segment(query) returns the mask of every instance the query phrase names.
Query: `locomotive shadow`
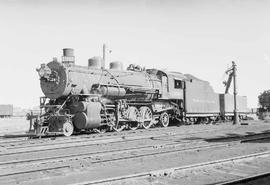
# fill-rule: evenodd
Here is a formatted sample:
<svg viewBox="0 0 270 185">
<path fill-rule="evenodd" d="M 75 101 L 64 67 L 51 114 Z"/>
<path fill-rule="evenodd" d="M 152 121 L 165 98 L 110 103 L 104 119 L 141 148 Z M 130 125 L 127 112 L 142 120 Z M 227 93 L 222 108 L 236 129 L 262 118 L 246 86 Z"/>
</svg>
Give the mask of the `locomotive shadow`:
<svg viewBox="0 0 270 185">
<path fill-rule="evenodd" d="M 242 143 L 269 143 L 270 141 L 270 130 L 263 130 L 265 131 L 257 132 L 245 132 L 245 134 L 240 134 L 228 133 L 224 136 L 209 138 L 203 139 L 204 141 L 209 142 L 228 142 L 239 141 Z"/>
<path fill-rule="evenodd" d="M 246 132 L 243 134 L 227 133 L 223 136 L 211 137 L 212 138 L 196 137 L 191 137 L 185 138 L 182 140 L 202 140 L 210 143 L 215 142 L 229 142 L 238 141 L 242 143 L 270 143 L 270 130 L 263 130 L 265 131 L 257 132 Z"/>
</svg>

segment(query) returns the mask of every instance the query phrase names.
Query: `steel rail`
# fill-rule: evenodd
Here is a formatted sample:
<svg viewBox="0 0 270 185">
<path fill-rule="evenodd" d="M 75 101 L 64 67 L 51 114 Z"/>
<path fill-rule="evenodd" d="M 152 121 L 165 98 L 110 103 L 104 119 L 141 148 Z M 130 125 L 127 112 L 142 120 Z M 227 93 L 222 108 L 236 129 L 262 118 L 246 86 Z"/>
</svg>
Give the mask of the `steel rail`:
<svg viewBox="0 0 270 185">
<path fill-rule="evenodd" d="M 33 139 L 28 139 L 26 138 L 30 135 L 26 133 L 24 134 L 19 134 L 15 135 L 10 134 L 6 135 L 0 135 L 0 144 L 5 143 L 9 143 L 10 140 L 14 140 L 14 142 L 21 142 L 26 140 L 37 141 L 48 140 L 56 137 L 60 139 L 67 140 L 74 139 L 78 136 L 83 137 L 93 137 L 97 136 L 98 133 L 87 131 L 85 131 L 81 133 L 77 133 L 69 137 L 68 137 L 61 135 L 54 135 L 42 136 L 44 137 L 37 139 L 39 140 Z M 103 133 L 103 136 L 109 136 L 112 134 L 123 135 L 137 132 L 153 132 L 168 129 L 174 130 L 175 128 L 180 126 L 171 126 L 167 128 L 159 127 L 157 127 L 149 129 L 131 130 L 123 130 L 122 132 L 116 133 L 118 132 L 114 132 L 110 133 L 110 132 Z M 18 135 L 19 137 L 17 138 L 16 136 Z"/>
<path fill-rule="evenodd" d="M 2 142 L 1 139 L 5 140 L 14 139 L 15 141 L 12 142 L 14 142 L 20 142 L 25 140 L 29 140 L 26 138 L 29 136 L 33 136 L 33 134 L 27 134 L 29 133 L 21 134 L 23 133 L 18 134 L 14 134 L 10 133 L 11 134 L 1 135 L 0 136 L 0 144 L 4 143 L 8 143 L 10 141 L 4 142 Z M 56 137 L 68 139 L 76 138 L 73 136 L 84 136 L 89 137 L 89 134 L 93 133 L 91 132 L 85 131 L 81 133 L 76 133 L 76 134 L 70 137 L 66 138 L 64 136 L 60 135 L 54 135 L 42 136 L 44 137 L 37 139 L 39 140 L 48 139 Z M 171 128 L 174 129 L 176 127 L 180 127 L 174 125 L 167 128 L 162 128 L 156 127 L 149 129 L 143 131 L 147 131 L 149 132 L 153 131 L 162 130 Z M 135 132 L 131 130 L 125 130 L 120 133 L 117 133 L 120 135 L 121 133 L 125 134 L 125 133 L 129 134 L 129 132 Z M 223 122 L 216 122 L 219 124 L 223 124 Z M 225 122 L 224 124 L 228 123 L 229 122 Z M 19 139 L 16 141 L 16 137 L 17 138 Z M 34 139 L 28 139 L 31 140 L 36 140 Z M 257 126 L 253 125 L 251 125 L 255 127 Z M 187 126 L 189 125 L 185 124 L 183 125 L 187 125 Z M 142 131 L 143 130 L 138 130 L 140 131 Z M 136 133 L 137 131 L 137 130 L 135 131 Z M 106 132 L 105 135 L 107 134 Z M 201 123 L 200 125 L 202 125 Z"/>
<path fill-rule="evenodd" d="M 133 147 L 122 149 L 118 149 L 103 151 L 93 152 L 87 153 L 89 152 L 79 154 L 65 155 L 55 156 L 44 158 L 40 158 L 28 160 L 18 160 L 11 162 L 0 162 L 0 167 L 1 165 L 10 164 L 21 163 L 37 161 L 41 161 L 51 159 L 64 158 L 62 157 L 66 158 L 74 156 L 82 156 L 94 154 L 105 153 L 122 152 L 131 151 L 139 149 L 153 148 L 153 145 L 147 145 L 149 146 L 137 147 Z M 137 156 L 128 157 L 124 158 L 119 158 L 106 160 L 94 162 L 92 163 L 110 162 L 110 161 L 121 160 L 130 158 L 134 158 L 146 156 L 150 155 L 161 154 L 160 151 L 159 153 L 155 153 L 145 154 Z M 181 145 L 189 143 L 193 143 L 192 142 L 188 142 L 176 143 L 176 145 L 174 141 L 171 141 L 174 143 L 160 144 L 163 146 L 168 146 L 172 145 L 174 146 Z M 226 146 L 229 144 L 216 144 L 214 145 L 206 145 L 209 146 Z M 169 153 L 182 151 L 182 149 L 179 150 L 171 151 L 166 151 L 166 153 Z M 238 143 L 238 140 L 237 140 L 233 143 Z M 254 137 L 254 134 L 251 136 Z M 187 150 L 185 149 L 183 149 L 183 150 Z M 240 143 L 242 142 L 241 140 Z M 195 148 L 197 149 L 196 146 Z M 262 139 L 261 137 L 260 139 Z M 118 143 L 117 141 L 116 143 Z"/>
<path fill-rule="evenodd" d="M 14 176 L 24 174 L 34 173 L 39 171 L 50 170 L 61 168 L 69 168 L 73 166 L 71 165 L 62 165 L 64 166 L 59 165 L 56 167 L 42 167 L 36 170 L 35 169 L 19 171 L 4 173 L 5 174 L 0 174 L 0 178 L 3 178 L 9 176 Z M 134 158 L 139 157 L 146 156 L 166 154 L 166 153 L 179 152 L 189 151 L 201 149 L 208 148 L 220 147 L 224 147 L 225 144 L 217 144 L 210 146 L 211 145 L 203 146 L 193 147 L 182 149 L 170 151 L 167 151 L 152 153 L 144 155 L 138 155 Z M 132 156 L 128 158 L 122 158 L 125 159 L 131 159 L 135 157 L 133 156 Z M 90 162 L 93 164 L 98 163 L 96 162 Z M 46 165 L 43 161 L 42 164 L 44 164 Z M 62 161 L 63 161 L 63 159 L 59 159 Z M 107 161 L 102 161 L 105 162 L 109 162 Z M 228 145 L 227 143 L 226 145 Z"/>
<path fill-rule="evenodd" d="M 117 133 L 118 132 L 109 132 L 101 134 L 95 133 L 97 134 L 89 134 L 79 135 L 67 137 L 55 136 L 57 137 L 50 137 L 42 138 L 38 140 L 30 139 L 25 139 L 16 141 L 12 141 L 13 146 L 15 142 L 16 143 L 21 143 L 23 144 L 29 141 L 33 142 L 34 141 L 38 142 L 36 143 L 38 144 L 43 142 L 44 141 L 49 141 L 54 140 L 51 138 L 58 138 L 57 140 L 63 141 L 65 142 L 70 140 L 73 142 L 75 142 L 75 140 L 88 139 L 93 139 L 99 137 L 125 136 L 127 135 L 134 134 L 134 135 L 139 134 L 144 134 L 146 131 L 147 133 L 151 132 L 155 133 L 156 132 L 164 131 L 168 132 L 175 131 L 175 128 L 180 128 L 176 126 L 170 126 L 172 127 L 164 128 L 160 128 L 158 127 L 150 129 L 140 129 L 133 131 L 135 130 L 125 130 L 121 132 Z M 9 139 L 4 139 L 5 140 L 1 142 L 1 139 L 0 141 L 0 145 L 6 144 L 10 144 L 11 143 L 10 140 L 9 141 L 5 141 Z M 207 132 L 209 130 L 217 130 L 215 129 L 204 130 Z M 181 131 L 183 130 L 178 129 Z"/>
<path fill-rule="evenodd" d="M 88 158 L 90 154 L 92 158 L 96 156 L 94 155 L 103 154 L 115 154 L 128 152 L 135 151 L 139 151 L 143 149 L 147 149 L 166 148 L 172 147 L 179 146 L 183 145 L 183 143 L 169 143 L 165 144 L 161 144 L 158 148 L 158 145 L 152 145 L 137 147 L 131 147 L 123 149 L 105 150 L 103 150 L 95 152 L 87 152 L 65 155 L 52 156 L 48 157 L 39 158 L 35 158 L 24 160 L 18 160 L 10 161 L 0 162 L 0 166 L 9 165 L 26 163 L 31 162 L 37 162 L 44 163 L 44 161 L 49 162 L 51 161 L 49 160 L 56 161 L 58 159 L 62 161 L 66 159 L 71 159 L 75 158 L 76 160 L 79 156 L 82 160 L 84 156 L 86 158 Z M 149 153 L 150 154 L 136 155 L 131 157 L 121 158 L 121 159 L 136 158 L 146 156 L 162 154 L 166 153 L 179 152 L 184 151 L 201 149 L 206 148 L 211 148 L 224 146 L 228 146 L 228 144 L 208 144 L 210 145 L 205 145 L 192 147 L 188 147 L 170 151 L 159 152 Z M 106 160 L 100 161 L 95 161 L 91 163 L 98 163 L 119 160 L 119 159 L 110 159 L 112 160 L 104 161 Z"/>
<path fill-rule="evenodd" d="M 236 162 L 249 159 L 261 157 L 266 157 L 270 156 L 270 151 L 266 151 L 266 152 L 255 153 L 236 157 L 229 158 L 218 160 L 200 163 L 189 165 L 164 169 L 160 170 L 156 170 L 144 172 L 133 174 L 104 179 L 81 182 L 82 183 L 74 183 L 71 185 L 90 185 L 95 184 L 110 183 L 124 180 L 128 180 L 133 179 L 133 180 L 143 178 L 154 176 L 157 174 L 162 174 L 173 173 L 178 172 L 182 170 L 188 170 L 211 166 L 233 162 Z"/>
<path fill-rule="evenodd" d="M 218 147 L 230 146 L 232 145 L 226 144 L 213 144 L 211 145 L 206 145 L 194 147 L 182 149 L 177 149 L 166 151 L 159 152 L 155 152 L 144 154 L 135 155 L 131 156 L 115 158 L 111 159 L 100 160 L 91 162 L 93 164 L 97 164 L 101 163 L 110 162 L 118 161 L 132 159 L 142 157 L 144 157 L 156 155 L 161 155 L 165 154 L 181 152 L 185 151 L 189 151 L 201 149 L 206 149 Z"/>
<path fill-rule="evenodd" d="M 50 143 L 45 144 L 30 146 L 21 147 L 20 149 L 25 148 L 30 148 L 39 147 L 50 146 L 54 145 L 56 147 L 40 149 L 32 150 L 31 149 L 24 151 L 5 152 L 1 153 L 0 151 L 0 156 L 16 154 L 28 153 L 35 152 L 45 151 L 62 149 L 78 147 L 91 146 L 99 144 L 117 143 L 126 142 L 130 142 L 143 139 L 149 139 L 153 140 L 155 138 L 168 138 L 178 136 L 182 136 L 187 135 L 187 133 L 169 133 L 171 134 L 165 133 L 161 133 L 159 134 L 134 136 L 131 136 L 127 138 L 120 137 L 110 138 L 105 138 L 94 140 L 90 140 L 80 141 L 80 143 L 86 142 L 84 143 L 86 144 L 78 144 L 78 141 L 70 142 L 65 142 L 54 144 L 48 144 Z M 200 131 L 196 132 L 188 133 L 190 135 L 196 134 L 199 133 L 205 133 L 205 131 Z M 73 143 L 77 145 L 66 146 L 62 146 L 62 147 L 56 145 L 61 145 L 61 144 L 65 145 L 70 144 Z M 17 148 L 12 148 L 9 150 L 15 150 L 19 148 Z M 210 132 L 216 130 L 207 130 Z M 100 141 L 100 142 L 98 142 L 96 141 Z M 101 142 L 101 141 L 105 141 L 103 142 Z"/>
<path fill-rule="evenodd" d="M 60 165 L 62 166 L 50 167 L 35 169 L 34 170 L 32 169 L 23 171 L 12 173 L 0 174 L 0 178 L 5 177 L 16 175 L 28 174 L 29 173 L 41 172 L 47 170 L 45 171 L 52 170 L 67 168 L 71 168 L 70 167 L 69 165 Z"/>
<path fill-rule="evenodd" d="M 27 140 L 19 141 L 17 142 L 22 142 L 23 146 L 18 146 L 6 147 L 3 142 L 0 141 L 0 146 L 5 147 L 7 148 L 5 149 L 17 149 L 30 147 L 45 146 L 49 146 L 61 144 L 65 144 L 82 142 L 86 142 L 91 140 L 92 139 L 96 141 L 96 140 L 101 140 L 113 137 L 123 136 L 133 134 L 135 135 L 139 133 L 140 134 L 141 132 L 142 136 L 146 131 L 150 131 L 152 129 L 147 129 L 149 130 L 142 130 L 126 132 L 127 133 L 122 132 L 117 135 L 115 133 L 112 137 L 112 134 L 108 135 L 101 135 L 83 136 L 78 138 L 74 137 L 70 138 L 61 138 L 60 142 L 57 142 L 51 143 L 52 139 L 50 138 L 46 138 L 45 142 L 49 142 L 47 143 L 42 142 L 45 140 Z M 153 129 L 152 130 L 153 134 L 157 134 L 158 136 L 158 132 L 167 129 L 166 132 L 167 133 L 171 131 L 175 131 L 175 128 L 173 128 L 169 130 L 166 128 L 162 128 L 161 130 L 157 130 L 157 128 Z M 215 129 L 209 129 L 202 131 L 193 132 L 189 132 L 189 134 L 204 133 L 210 132 L 218 130 L 219 129 L 213 128 Z M 213 141 L 222 140 L 230 137 L 224 137 L 222 138 L 210 138 L 209 141 Z M 184 135 L 188 133 L 182 133 L 180 129 L 180 133 L 176 132 L 174 133 L 177 134 L 182 134 Z M 34 141 L 38 141 L 38 143 L 32 143 L 30 144 L 26 142 L 32 142 Z M 10 143 L 11 142 L 6 142 L 6 143 L 14 145 L 14 142 Z M 227 128 L 224 130 L 229 130 L 232 128 Z M 232 136 L 232 138 L 235 137 L 237 136 Z M 101 137 L 99 138 L 97 139 L 97 137 Z M 239 136 L 238 136 L 236 137 L 241 137 Z"/>
<path fill-rule="evenodd" d="M 98 133 L 89 135 L 90 134 L 72 136 L 68 137 L 61 137 L 61 136 L 42 138 L 38 140 L 30 139 L 25 139 L 16 141 L 12 141 L 12 143 L 12 144 L 21 142 L 23 144 L 28 141 L 32 141 L 30 142 L 36 141 L 37 143 L 38 144 L 43 142 L 44 141 L 51 141 L 53 140 L 52 138 L 59 138 L 56 140 L 62 142 L 62 141 L 66 142 L 70 140 L 73 142 L 76 142 L 77 140 L 92 139 L 99 137 L 103 137 L 122 136 L 133 134 L 135 135 L 138 134 L 142 133 L 143 134 L 146 132 L 159 132 L 164 130 L 165 132 L 175 131 L 175 127 L 170 127 L 170 129 L 166 128 L 161 128 L 145 129 L 141 129 L 133 131 L 131 130 L 126 130 L 118 133 L 114 132 L 105 133 L 101 134 Z M 11 142 L 9 141 L 3 141 L 2 143 L 0 139 L 0 145 L 6 144 L 10 144 Z M 6 140 L 5 138 L 4 140 Z M 54 140 L 55 141 L 55 139 Z"/>
<path fill-rule="evenodd" d="M 76 148 L 80 147 L 91 146 L 97 145 L 102 143 L 94 143 L 88 144 L 88 142 L 92 142 L 90 141 L 85 141 L 87 142 L 86 144 L 82 145 L 68 146 L 53 148 L 44 149 L 36 150 L 19 151 L 3 153 L 1 154 L 0 152 L 0 156 L 5 156 L 17 154 L 28 153 L 34 153 L 44 151 L 57 150 L 71 148 L 77 147 Z M 166 135 L 163 134 L 155 136 L 155 137 L 150 135 L 150 136 L 134 138 L 126 139 L 119 138 L 114 141 L 109 141 L 105 143 L 117 143 L 130 142 L 142 139 L 147 139 L 159 138 L 168 137 L 168 138 L 172 137 L 179 135 L 175 133 L 175 134 Z M 240 140 L 241 143 L 252 141 L 252 139 L 248 140 L 241 140 L 241 138 L 245 138 L 250 137 L 265 135 L 265 133 L 257 133 L 259 134 L 255 134 L 238 137 L 234 140 L 232 141 L 236 141 Z M 265 139 L 265 137 L 253 138 L 253 140 L 257 140 L 268 139 L 269 137 L 268 135 Z M 182 142 L 181 144 L 190 143 L 188 142 Z M 232 138 L 229 135 L 228 139 Z M 224 136 L 222 139 L 226 139 Z M 104 139 L 100 139 L 101 142 Z M 183 134 L 178 134 L 181 135 Z M 65 144 L 67 143 L 62 143 Z M 0 164 L 1 166 L 1 161 Z M 199 141 L 201 141 L 200 139 Z"/>
<path fill-rule="evenodd" d="M 146 156 L 159 155 L 163 155 L 169 153 L 178 152 L 193 151 L 191 150 L 205 149 L 217 147 L 224 147 L 225 144 L 216 144 L 211 146 L 209 145 L 193 147 L 182 149 L 175 150 L 169 151 L 158 152 L 142 155 L 138 155 L 134 157 L 134 156 L 122 158 L 123 159 L 131 159 Z M 64 166 L 58 165 L 58 167 L 42 167 L 36 170 L 35 169 L 19 171 L 12 172 L 1 174 L 0 173 L 0 178 L 8 176 L 14 176 L 29 173 L 35 173 L 36 171 L 51 170 L 61 168 L 69 168 L 73 166 L 71 165 L 62 165 Z M 105 160 L 101 162 L 108 162 L 110 161 Z M 91 162 L 93 164 L 98 163 L 100 162 Z M 41 163 L 46 165 L 46 163 L 43 162 Z M 62 161 L 63 161 L 63 159 L 59 159 Z M 228 145 L 227 143 L 226 145 Z M 117 160 L 119 160 L 118 158 Z"/>
<path fill-rule="evenodd" d="M 69 137 L 68 138 L 66 137 L 56 136 L 60 142 L 56 143 L 51 143 L 45 144 L 41 142 L 49 142 L 53 140 L 52 138 L 56 138 L 54 137 L 50 137 L 42 138 L 38 140 L 30 139 L 26 139 L 15 141 L 11 141 L 8 139 L 10 141 L 1 141 L 0 139 L 0 146 L 5 147 L 6 147 L 5 144 L 12 144 L 13 146 L 8 149 L 11 149 L 16 148 L 14 145 L 16 143 L 26 144 L 28 146 L 23 146 L 17 147 L 18 148 L 31 147 L 49 145 L 54 145 L 64 143 L 73 143 L 78 141 L 81 142 L 80 140 L 84 140 L 93 139 L 97 137 L 104 137 L 123 136 L 133 134 L 138 134 L 148 132 L 154 132 L 152 133 L 163 131 L 163 130 L 167 132 L 174 131 L 175 131 L 175 128 L 179 128 L 176 126 L 171 126 L 173 127 L 165 128 L 159 128 L 145 129 L 141 129 L 134 131 L 130 130 L 126 130 L 122 132 L 118 133 L 105 133 L 101 135 L 94 134 L 88 135 L 90 134 L 79 135 L 78 139 L 78 135 Z M 215 128 L 213 129 L 209 129 L 202 131 L 195 132 L 191 132 L 191 134 L 194 133 L 198 133 L 209 132 L 214 131 L 219 129 Z M 29 146 L 29 141 L 31 142 L 35 141 L 38 143 L 33 143 Z M 224 130 L 229 130 L 232 128 L 227 128 Z M 254 127 L 258 127 L 255 125 L 251 126 Z"/>
</svg>

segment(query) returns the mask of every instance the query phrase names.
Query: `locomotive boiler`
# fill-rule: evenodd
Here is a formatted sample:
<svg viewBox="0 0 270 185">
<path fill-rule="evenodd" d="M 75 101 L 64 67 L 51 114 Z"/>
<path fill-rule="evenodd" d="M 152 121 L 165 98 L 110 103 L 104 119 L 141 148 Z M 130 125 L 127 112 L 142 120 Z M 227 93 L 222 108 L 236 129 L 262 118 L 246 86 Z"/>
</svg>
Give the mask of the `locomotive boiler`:
<svg viewBox="0 0 270 185">
<path fill-rule="evenodd" d="M 103 58 L 99 57 L 94 57 L 88 60 L 88 66 L 80 66 L 75 64 L 74 49 L 67 48 L 63 50 L 63 56 L 60 62 L 56 57 L 50 62 L 46 64 L 42 64 L 37 70 L 40 78 L 40 86 L 45 96 L 40 98 L 40 106 L 41 110 L 40 114 L 29 114 L 30 125 L 31 131 L 38 135 L 54 134 L 59 133 L 69 136 L 75 132 L 88 131 L 104 132 L 110 130 L 120 131 L 126 129 L 149 128 L 156 125 L 167 127 L 171 120 L 193 123 L 198 122 L 210 122 L 226 116 L 223 110 L 224 116 L 221 115 L 220 94 L 215 93 L 213 89 L 208 82 L 199 79 L 191 75 L 185 75 L 179 72 L 171 72 L 155 69 L 147 69 L 131 64 L 125 71 L 121 62 L 111 62 L 109 70 L 105 68 Z"/>
</svg>

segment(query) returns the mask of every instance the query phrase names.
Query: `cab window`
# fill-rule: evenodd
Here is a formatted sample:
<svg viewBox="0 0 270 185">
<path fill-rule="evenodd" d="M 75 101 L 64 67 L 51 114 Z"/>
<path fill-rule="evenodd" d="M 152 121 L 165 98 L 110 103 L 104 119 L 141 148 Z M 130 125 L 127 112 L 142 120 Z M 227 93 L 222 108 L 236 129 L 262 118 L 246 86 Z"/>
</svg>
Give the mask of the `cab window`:
<svg viewBox="0 0 270 185">
<path fill-rule="evenodd" d="M 174 83 L 175 90 L 176 89 L 183 89 L 183 84 L 181 80 L 176 80 L 175 78 Z"/>
</svg>

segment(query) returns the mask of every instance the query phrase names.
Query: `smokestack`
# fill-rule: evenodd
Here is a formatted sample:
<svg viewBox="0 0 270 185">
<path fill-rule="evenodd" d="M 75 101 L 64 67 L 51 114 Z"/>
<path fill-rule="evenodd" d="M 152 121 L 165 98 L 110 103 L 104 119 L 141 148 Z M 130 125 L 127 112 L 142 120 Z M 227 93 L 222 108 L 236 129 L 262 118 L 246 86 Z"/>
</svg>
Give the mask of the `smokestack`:
<svg viewBox="0 0 270 185">
<path fill-rule="evenodd" d="M 69 48 L 64 48 L 63 50 L 62 63 L 70 64 L 74 64 L 75 63 L 74 50 L 75 49 Z"/>
</svg>

